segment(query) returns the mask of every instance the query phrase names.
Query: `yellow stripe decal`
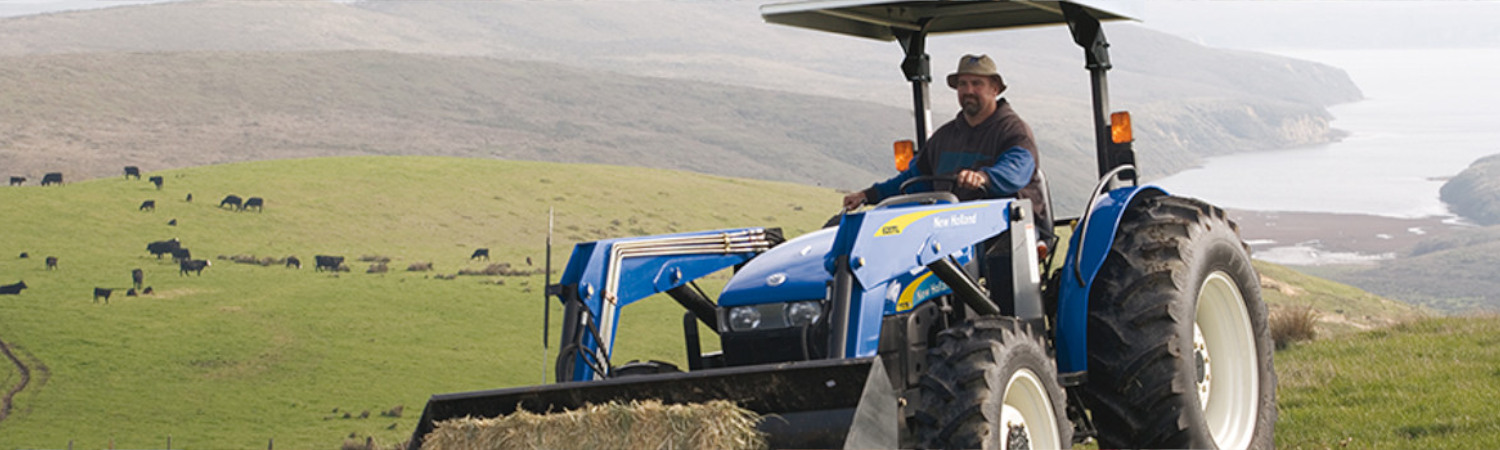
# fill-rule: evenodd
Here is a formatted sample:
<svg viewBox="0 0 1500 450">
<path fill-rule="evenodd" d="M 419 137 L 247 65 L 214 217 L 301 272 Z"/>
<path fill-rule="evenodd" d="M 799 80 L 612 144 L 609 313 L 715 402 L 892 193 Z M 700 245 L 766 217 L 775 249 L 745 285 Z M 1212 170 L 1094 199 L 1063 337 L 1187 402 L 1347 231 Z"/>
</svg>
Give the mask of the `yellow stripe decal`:
<svg viewBox="0 0 1500 450">
<path fill-rule="evenodd" d="M 968 209 L 979 208 L 986 205 L 981 204 L 973 204 L 950 208 L 911 213 L 896 217 L 886 222 L 876 230 L 874 237 L 888 236 L 901 234 L 908 226 L 917 221 L 935 214 Z"/>
<path fill-rule="evenodd" d="M 932 272 L 927 272 L 918 277 L 908 284 L 899 297 L 897 304 L 896 311 L 901 312 L 910 311 L 913 307 L 914 297 L 917 291 L 928 277 L 932 276 Z"/>
</svg>

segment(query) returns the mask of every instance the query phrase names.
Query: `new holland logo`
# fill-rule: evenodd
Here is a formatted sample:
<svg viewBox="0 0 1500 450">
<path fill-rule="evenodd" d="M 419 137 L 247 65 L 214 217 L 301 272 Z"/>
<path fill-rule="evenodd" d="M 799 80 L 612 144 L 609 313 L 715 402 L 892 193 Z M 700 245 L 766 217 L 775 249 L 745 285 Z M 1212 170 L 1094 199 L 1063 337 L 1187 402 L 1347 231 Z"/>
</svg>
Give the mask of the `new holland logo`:
<svg viewBox="0 0 1500 450">
<path fill-rule="evenodd" d="M 934 215 L 951 212 L 984 207 L 981 203 L 942 209 L 910 213 L 895 217 L 882 224 L 875 234 L 875 237 L 891 236 L 902 234 L 907 227 L 918 221 Z M 978 222 L 978 214 L 958 214 L 941 218 L 935 226 L 940 227 L 964 225 L 971 225 Z"/>
</svg>

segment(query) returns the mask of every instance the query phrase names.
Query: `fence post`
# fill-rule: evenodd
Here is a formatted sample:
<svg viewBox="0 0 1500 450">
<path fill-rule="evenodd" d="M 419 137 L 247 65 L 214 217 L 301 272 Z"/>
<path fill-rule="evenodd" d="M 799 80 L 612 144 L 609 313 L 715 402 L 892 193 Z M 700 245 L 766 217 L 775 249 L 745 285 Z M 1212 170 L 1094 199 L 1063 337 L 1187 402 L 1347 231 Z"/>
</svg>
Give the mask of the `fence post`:
<svg viewBox="0 0 1500 450">
<path fill-rule="evenodd" d="M 274 438 L 270 438 L 272 439 L 269 439 L 268 446 L 267 450 L 274 450 Z"/>
</svg>

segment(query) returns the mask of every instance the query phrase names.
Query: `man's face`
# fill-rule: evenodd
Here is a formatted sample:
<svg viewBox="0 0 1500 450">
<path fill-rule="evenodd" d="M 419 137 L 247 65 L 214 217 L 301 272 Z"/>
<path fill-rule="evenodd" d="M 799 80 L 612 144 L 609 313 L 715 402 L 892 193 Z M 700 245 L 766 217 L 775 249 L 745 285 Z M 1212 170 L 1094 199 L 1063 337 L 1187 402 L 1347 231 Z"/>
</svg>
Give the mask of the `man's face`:
<svg viewBox="0 0 1500 450">
<path fill-rule="evenodd" d="M 991 77 L 985 76 L 964 74 L 958 76 L 955 83 L 955 88 L 958 95 L 958 100 L 964 114 L 968 116 L 975 116 L 984 111 L 994 100 L 999 94 L 997 85 Z"/>
</svg>

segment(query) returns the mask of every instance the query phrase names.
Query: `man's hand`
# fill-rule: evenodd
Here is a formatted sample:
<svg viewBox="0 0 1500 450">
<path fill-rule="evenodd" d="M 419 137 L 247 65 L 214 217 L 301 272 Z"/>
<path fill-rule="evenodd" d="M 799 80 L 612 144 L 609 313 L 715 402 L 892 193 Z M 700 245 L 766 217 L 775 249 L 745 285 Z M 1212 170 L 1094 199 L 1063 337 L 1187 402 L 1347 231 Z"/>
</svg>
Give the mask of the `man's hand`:
<svg viewBox="0 0 1500 450">
<path fill-rule="evenodd" d="M 843 199 L 843 207 L 845 211 L 852 211 L 858 208 L 866 202 L 866 197 L 865 192 L 861 190 L 846 195 Z"/>
<path fill-rule="evenodd" d="M 968 189 L 985 190 L 989 180 L 986 174 L 982 172 L 970 170 L 960 170 L 956 176 L 957 182 L 959 186 Z"/>
</svg>

